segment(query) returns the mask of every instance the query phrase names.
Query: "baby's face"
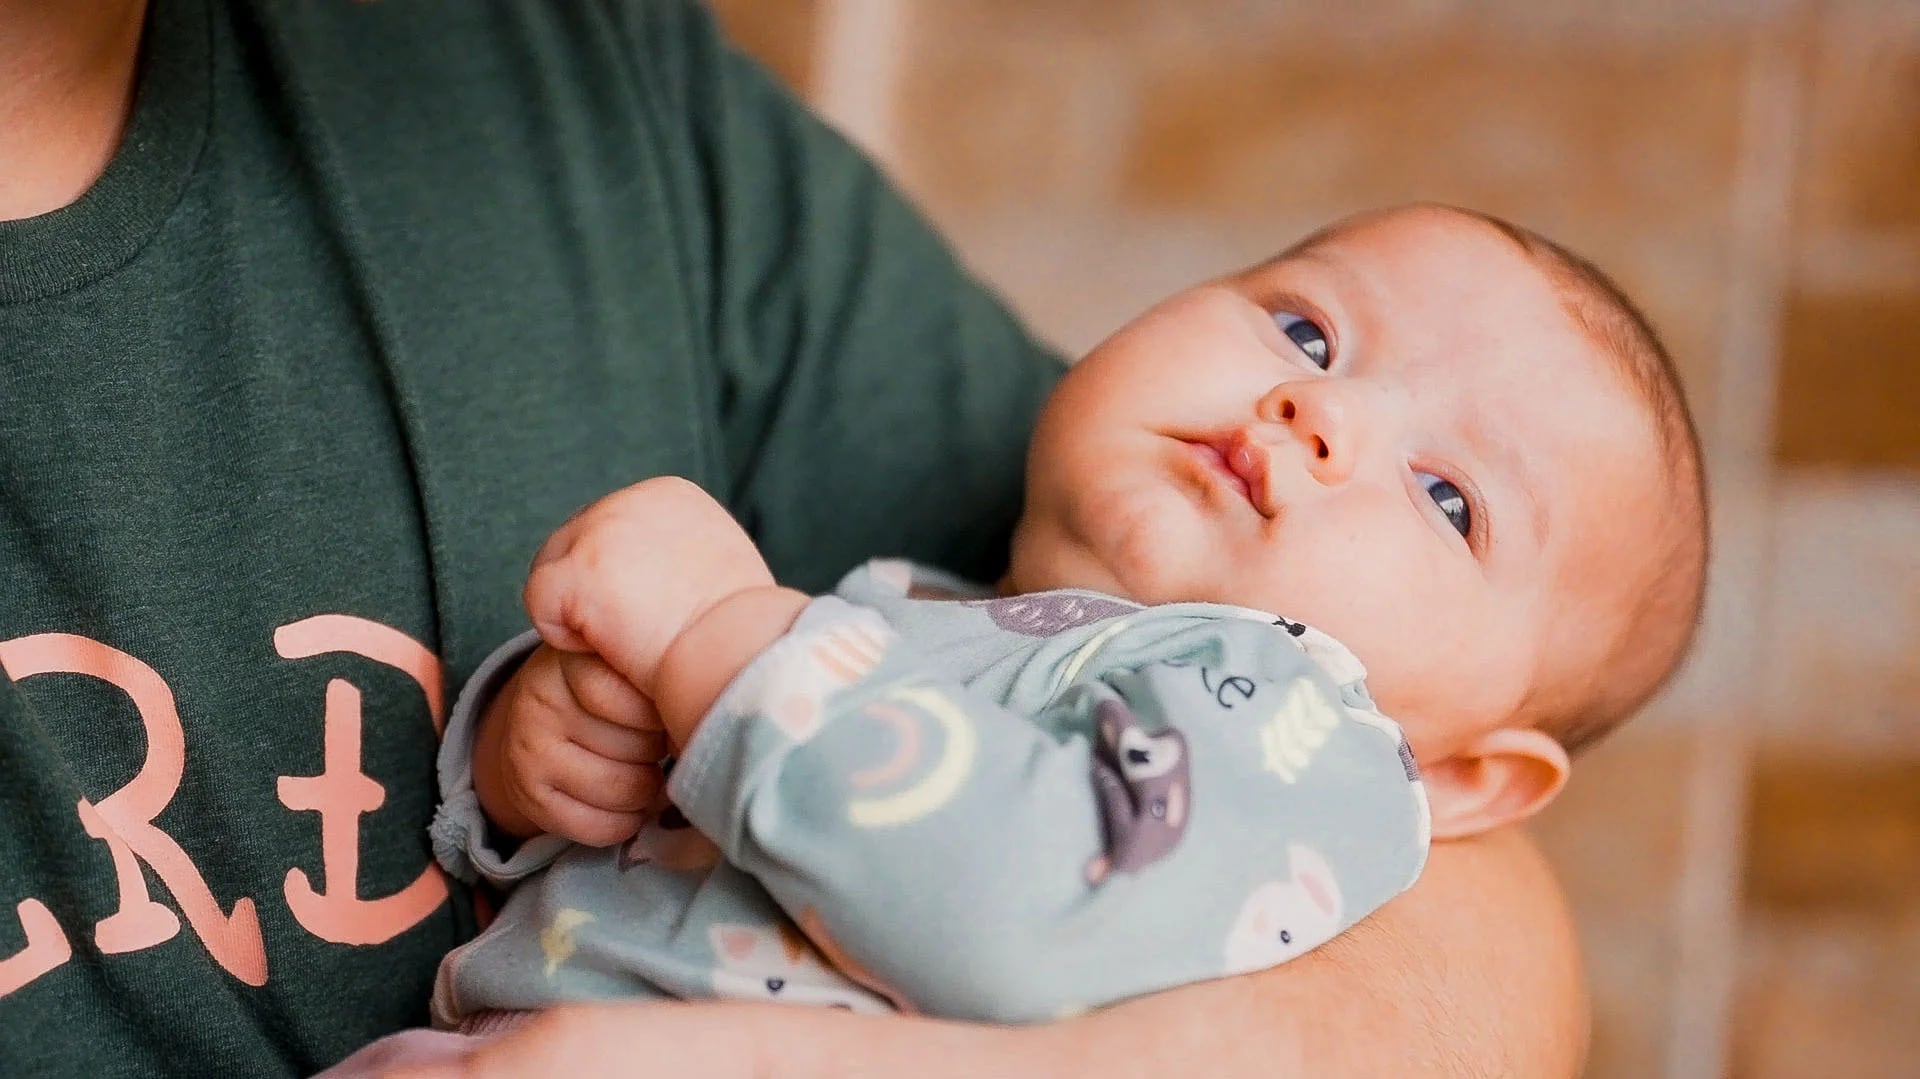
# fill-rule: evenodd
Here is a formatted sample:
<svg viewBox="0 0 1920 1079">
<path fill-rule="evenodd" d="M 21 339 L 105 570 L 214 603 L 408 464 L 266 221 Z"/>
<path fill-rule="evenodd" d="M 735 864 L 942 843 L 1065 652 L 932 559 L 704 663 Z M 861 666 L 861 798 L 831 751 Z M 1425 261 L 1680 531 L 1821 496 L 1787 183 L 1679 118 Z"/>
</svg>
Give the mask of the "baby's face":
<svg viewBox="0 0 1920 1079">
<path fill-rule="evenodd" d="M 1608 359 L 1568 317 L 1550 279 L 1515 243 L 1479 221 L 1442 210 L 1397 210 L 1359 222 L 1301 254 L 1173 296 L 1117 332 L 1071 370 L 1042 414 L 1030 456 L 1028 506 L 1016 536 L 1009 584 L 1020 592 L 1066 586 L 1098 588 L 1150 603 L 1201 600 L 1250 606 L 1306 622 L 1341 638 L 1369 668 L 1369 684 L 1382 708 L 1404 724 L 1417 754 L 1445 756 L 1458 740 L 1512 720 L 1542 681 L 1560 677 L 1625 615 L 1640 552 L 1626 521 L 1646 519 L 1660 486 L 1657 442 L 1648 412 Z"/>
</svg>

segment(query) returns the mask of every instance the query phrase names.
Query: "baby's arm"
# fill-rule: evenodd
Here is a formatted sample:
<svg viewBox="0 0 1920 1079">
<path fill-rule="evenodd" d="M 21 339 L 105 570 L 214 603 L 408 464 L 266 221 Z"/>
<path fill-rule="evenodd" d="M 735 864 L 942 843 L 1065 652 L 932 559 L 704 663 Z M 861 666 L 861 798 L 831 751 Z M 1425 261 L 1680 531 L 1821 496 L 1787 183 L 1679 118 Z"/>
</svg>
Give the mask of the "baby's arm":
<svg viewBox="0 0 1920 1079">
<path fill-rule="evenodd" d="M 675 720 L 676 742 L 684 741 L 713 697 L 760 649 L 783 633 L 806 598 L 776 586 L 749 538 L 713 499 L 686 481 L 663 479 L 638 484 L 590 505 L 555 533 L 536 559 L 524 597 L 542 642 L 489 698 L 472 741 L 471 788 L 491 825 L 516 840 L 547 834 L 598 847 L 620 842 L 634 834 L 660 781 L 658 764 L 668 748 L 661 712 Z M 693 639 L 688 647 L 674 648 L 683 635 Z"/>
<path fill-rule="evenodd" d="M 842 968 L 904 1005 L 952 1018 L 1040 1021 L 1171 986 L 1274 965 L 1324 942 L 1408 886 L 1425 857 L 1424 803 L 1403 762 L 1397 729 L 1356 719 L 1282 631 L 1257 622 L 1161 616 L 1150 657 L 1121 636 L 1090 640 L 1089 651 L 1122 653 L 1096 678 L 1069 662 L 1072 680 L 1036 722 L 945 678 L 871 611 L 823 598 L 727 690 L 682 756 L 671 783 L 676 803 L 736 864 L 752 873 Z"/>
</svg>

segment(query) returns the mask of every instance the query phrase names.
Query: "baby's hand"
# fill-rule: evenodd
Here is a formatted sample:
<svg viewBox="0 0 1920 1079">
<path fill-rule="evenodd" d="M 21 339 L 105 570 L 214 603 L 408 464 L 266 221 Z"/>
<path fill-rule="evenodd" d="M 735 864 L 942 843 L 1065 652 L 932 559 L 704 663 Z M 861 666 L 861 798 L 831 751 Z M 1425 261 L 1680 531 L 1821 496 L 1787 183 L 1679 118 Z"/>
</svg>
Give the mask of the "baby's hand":
<svg viewBox="0 0 1920 1079">
<path fill-rule="evenodd" d="M 542 644 L 486 707 L 473 751 L 475 792 L 494 827 L 521 839 L 545 832 L 594 847 L 612 845 L 635 835 L 663 780 L 660 763 L 667 752 L 667 736 L 651 703 L 600 658 L 589 653 L 570 653 Z"/>
<path fill-rule="evenodd" d="M 660 660 L 686 627 L 724 600 L 746 590 L 774 586 L 774 578 L 751 538 L 716 500 L 688 480 L 664 477 L 635 484 L 592 503 L 557 530 L 537 555 L 524 592 L 525 606 L 543 640 L 562 651 L 598 655 L 645 696 L 653 694 Z"/>
<path fill-rule="evenodd" d="M 599 847 L 633 836 L 662 779 L 658 766 L 669 741 L 653 699 L 662 658 L 690 625 L 734 596 L 771 589 L 774 579 L 752 541 L 719 503 L 689 481 L 662 477 L 634 485 L 592 503 L 558 529 L 537 554 L 524 594 L 525 605 L 544 642 L 488 706 L 475 745 L 475 791 L 496 828 L 523 838 L 543 831 Z M 673 730 L 684 744 L 699 717 L 684 707 Z"/>
</svg>

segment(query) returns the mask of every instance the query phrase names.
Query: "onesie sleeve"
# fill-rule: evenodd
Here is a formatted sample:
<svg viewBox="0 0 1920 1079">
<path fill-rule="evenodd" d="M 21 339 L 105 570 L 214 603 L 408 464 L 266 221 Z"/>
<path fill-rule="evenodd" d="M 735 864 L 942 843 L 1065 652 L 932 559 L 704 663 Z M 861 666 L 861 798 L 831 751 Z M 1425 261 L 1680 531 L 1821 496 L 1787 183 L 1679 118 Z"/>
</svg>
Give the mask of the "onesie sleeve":
<svg viewBox="0 0 1920 1079">
<path fill-rule="evenodd" d="M 1324 943 L 1412 884 L 1424 862 L 1428 837 L 1426 798 L 1399 730 L 1326 675 L 1280 625 L 1243 619 L 1140 615 L 1137 630 L 1122 617 L 1055 662 L 1059 686 L 1036 715 L 1022 715 L 949 676 L 871 610 L 828 597 L 811 603 L 792 629 L 724 692 L 671 776 L 674 801 L 739 866 L 755 876 L 839 967 L 909 1010 L 994 1022 L 1045 1021 L 1167 987 L 1274 966 Z"/>
<path fill-rule="evenodd" d="M 473 743 L 479 719 L 486 706 L 541 642 L 538 633 L 529 629 L 490 654 L 463 687 L 449 715 L 437 761 L 437 775 L 441 800 L 428 831 L 436 859 L 449 874 L 468 885 L 482 879 L 504 887 L 546 867 L 571 845 L 566 839 L 551 835 L 531 837 L 505 853 L 497 847 L 473 786 Z"/>
</svg>

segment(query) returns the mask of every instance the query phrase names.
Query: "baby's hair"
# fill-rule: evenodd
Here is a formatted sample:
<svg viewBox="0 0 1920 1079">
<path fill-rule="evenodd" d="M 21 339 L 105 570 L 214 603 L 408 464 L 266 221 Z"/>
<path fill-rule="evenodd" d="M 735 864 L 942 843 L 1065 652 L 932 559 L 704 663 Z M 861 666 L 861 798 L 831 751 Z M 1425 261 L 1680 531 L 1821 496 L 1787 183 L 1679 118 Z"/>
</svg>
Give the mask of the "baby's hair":
<svg viewBox="0 0 1920 1079">
<path fill-rule="evenodd" d="M 1517 245 L 1549 277 L 1569 318 L 1609 358 L 1647 407 L 1659 441 L 1668 498 L 1659 502 L 1667 512 L 1645 530 L 1652 557 L 1649 579 L 1635 593 L 1615 638 L 1603 649 L 1597 669 L 1574 685 L 1529 702 L 1525 715 L 1574 755 L 1590 747 L 1626 721 L 1668 683 L 1693 645 L 1704 600 L 1709 540 L 1704 465 L 1699 436 L 1673 359 L 1647 317 L 1612 279 L 1589 260 L 1538 233 L 1486 213 L 1443 204 L 1428 203 L 1402 208 L 1456 214 L 1487 226 Z M 1287 259 L 1335 237 L 1358 224 L 1351 218 L 1316 231 L 1278 256 Z"/>
</svg>

